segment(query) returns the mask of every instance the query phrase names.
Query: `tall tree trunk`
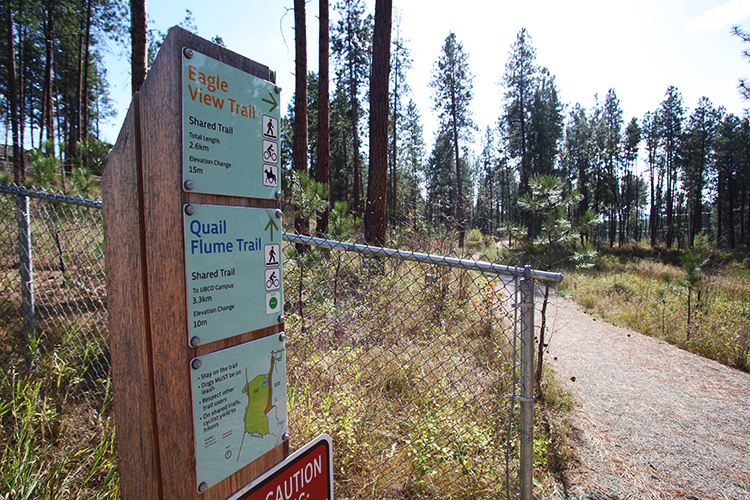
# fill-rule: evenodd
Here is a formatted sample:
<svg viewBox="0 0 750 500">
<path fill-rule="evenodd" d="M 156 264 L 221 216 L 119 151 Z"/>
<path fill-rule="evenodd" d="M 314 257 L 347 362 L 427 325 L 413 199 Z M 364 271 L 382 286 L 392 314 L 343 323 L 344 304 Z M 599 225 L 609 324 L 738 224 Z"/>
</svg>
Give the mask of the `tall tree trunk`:
<svg viewBox="0 0 750 500">
<path fill-rule="evenodd" d="M 306 174 L 308 173 L 307 153 L 308 147 L 307 83 L 306 33 L 306 23 L 305 0 L 294 0 L 295 34 L 295 111 L 293 129 L 293 164 L 294 170 Z M 309 220 L 303 217 L 295 217 L 294 226 L 298 234 L 309 234 Z"/>
<path fill-rule="evenodd" d="M 45 116 L 46 140 L 54 146 L 55 135 L 54 128 L 53 83 L 53 59 L 54 27 L 53 2 L 49 1 L 46 4 L 45 57 L 45 102 L 44 106 L 46 109 Z M 52 153 L 54 156 L 54 148 Z"/>
<path fill-rule="evenodd" d="M 85 26 L 80 26 L 81 30 L 78 39 L 79 43 L 77 57 L 78 55 L 78 77 L 75 92 L 76 97 L 75 108 L 71 118 L 67 146 L 68 152 L 66 164 L 66 172 L 71 173 L 75 163 L 77 161 L 76 146 L 80 138 L 80 131 L 82 116 L 82 99 L 83 76 L 84 58 Z"/>
<path fill-rule="evenodd" d="M 397 161 L 398 120 L 399 112 L 398 108 L 399 104 L 398 89 L 399 91 L 398 78 L 398 69 L 396 69 L 394 85 L 393 116 L 393 132 L 391 146 L 391 152 L 389 156 L 390 164 L 389 168 L 390 184 L 388 191 L 388 205 L 391 219 L 396 217 L 396 203 L 397 181 L 396 177 Z"/>
<path fill-rule="evenodd" d="M 456 168 L 457 182 L 457 226 L 459 233 L 459 247 L 464 248 L 465 229 L 464 212 L 464 206 L 459 146 L 458 126 L 457 121 L 458 120 L 456 103 L 455 88 L 451 88 L 451 99 L 452 129 L 454 156 Z"/>
<path fill-rule="evenodd" d="M 350 86 L 351 114 L 353 137 L 353 166 L 354 170 L 353 177 L 353 198 L 351 210 L 356 216 L 362 216 L 361 203 L 361 183 L 359 146 L 358 133 L 358 115 L 357 96 L 353 64 L 353 61 L 350 65 Z"/>
<path fill-rule="evenodd" d="M 381 246 L 385 244 L 386 220 L 388 154 L 389 97 L 388 88 L 390 66 L 390 40 L 391 34 L 392 0 L 377 0 L 375 8 L 375 20 L 373 42 L 373 58 L 370 91 L 370 157 L 367 204 L 365 212 L 365 239 L 369 243 Z"/>
<path fill-rule="evenodd" d="M 8 87 L 12 136 L 13 164 L 14 182 L 20 186 L 25 179 L 25 165 L 23 161 L 23 151 L 20 140 L 19 133 L 19 125 L 18 87 L 16 65 L 15 42 L 13 28 L 13 13 L 10 1 L 6 6 L 6 21 L 8 73 Z"/>
<path fill-rule="evenodd" d="M 330 111 L 329 80 L 329 9 L 328 0 L 320 0 L 319 5 L 319 76 L 318 117 L 318 166 L 316 172 L 316 181 L 328 186 L 328 197 L 329 203 L 324 212 L 319 215 L 317 222 L 317 233 L 322 234 L 328 233 L 330 208 Z"/>
<path fill-rule="evenodd" d="M 735 218 L 734 214 L 735 208 L 735 199 L 737 195 L 736 183 L 732 177 L 731 171 L 727 183 L 729 193 L 728 191 L 727 223 L 727 227 L 729 243 L 729 248 L 734 249 L 735 247 Z"/>
<path fill-rule="evenodd" d="M 133 94 L 139 91 L 145 79 L 147 71 L 147 25 L 146 0 L 131 0 L 131 43 L 132 47 L 131 62 L 131 86 Z"/>
<path fill-rule="evenodd" d="M 88 139 L 89 117 L 88 97 L 89 87 L 89 79 L 90 53 L 91 24 L 92 10 L 91 4 L 92 0 L 86 0 L 87 7 L 86 18 L 83 69 L 83 73 L 81 93 L 82 94 L 81 103 L 82 109 L 81 116 L 81 120 L 79 124 L 79 139 Z"/>
<path fill-rule="evenodd" d="M 21 169 L 25 176 L 27 169 L 25 150 L 25 131 L 26 109 L 26 86 L 24 69 L 26 65 L 25 61 L 26 29 L 22 22 L 19 26 L 18 37 L 18 45 L 16 49 L 18 53 L 17 77 L 18 109 L 19 142 Z M 23 17 L 24 2 L 19 2 L 19 12 Z"/>
<path fill-rule="evenodd" d="M 398 123 L 400 115 L 399 104 L 400 104 L 399 93 L 400 88 L 399 79 L 401 72 L 401 66 L 402 62 L 400 53 L 401 47 L 397 38 L 396 43 L 396 56 L 394 59 L 395 68 L 394 69 L 394 81 L 393 116 L 393 120 L 392 124 L 393 130 L 390 159 L 390 184 L 388 192 L 390 217 L 395 219 L 397 212 L 397 172 L 398 150 Z"/>
<path fill-rule="evenodd" d="M 668 167 L 667 174 L 667 187 L 666 194 L 667 198 L 666 211 L 666 239 L 665 243 L 667 248 L 671 248 L 673 243 L 673 218 L 674 190 L 671 167 Z"/>
<path fill-rule="evenodd" d="M 650 162 L 650 212 L 649 219 L 650 241 L 651 248 L 656 246 L 657 219 L 655 196 L 655 188 L 654 167 L 653 162 Z"/>
</svg>

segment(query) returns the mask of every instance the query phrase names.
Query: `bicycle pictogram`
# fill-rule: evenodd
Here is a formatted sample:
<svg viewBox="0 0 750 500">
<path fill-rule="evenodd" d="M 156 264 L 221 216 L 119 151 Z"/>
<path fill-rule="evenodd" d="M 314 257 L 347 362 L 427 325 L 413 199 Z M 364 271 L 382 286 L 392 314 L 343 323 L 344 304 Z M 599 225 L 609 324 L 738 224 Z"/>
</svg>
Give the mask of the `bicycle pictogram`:
<svg viewBox="0 0 750 500">
<path fill-rule="evenodd" d="M 270 163 L 276 163 L 278 158 L 278 145 L 275 141 L 263 140 L 262 143 L 262 156 L 264 161 Z"/>
<path fill-rule="evenodd" d="M 278 287 L 280 283 L 279 279 L 275 277 L 275 273 L 272 273 L 270 278 L 266 281 L 266 287 L 269 289 L 273 289 Z"/>
<path fill-rule="evenodd" d="M 273 145 L 271 145 L 264 151 L 263 156 L 264 160 L 269 160 L 273 162 L 277 161 L 277 154 L 272 150 L 274 149 Z"/>
</svg>

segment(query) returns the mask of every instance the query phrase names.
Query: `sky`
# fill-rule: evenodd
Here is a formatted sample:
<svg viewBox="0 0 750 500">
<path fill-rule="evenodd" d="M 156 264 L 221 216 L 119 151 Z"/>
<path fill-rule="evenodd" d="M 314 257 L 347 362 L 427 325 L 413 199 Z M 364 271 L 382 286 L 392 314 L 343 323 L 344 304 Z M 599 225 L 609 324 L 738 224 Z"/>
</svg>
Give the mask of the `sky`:
<svg viewBox="0 0 750 500">
<path fill-rule="evenodd" d="M 440 0 L 393 0 L 394 16 L 414 62 L 406 77 L 422 116 L 428 153 L 433 143 L 438 124 L 429 82 L 446 37 L 453 30 L 468 56 L 470 70 L 474 77 L 473 119 L 478 129 L 474 150 L 478 150 L 485 127 L 496 125 L 503 103 L 502 77 L 511 46 L 522 27 L 527 29 L 537 53 L 537 62 L 555 77 L 560 100 L 570 109 L 577 102 L 589 110 L 614 87 L 624 113 L 625 123 L 659 107 L 670 84 L 677 87 L 689 112 L 704 95 L 716 105 L 741 116 L 750 104 L 742 100 L 737 89 L 738 78 L 750 77 L 750 62 L 741 55 L 750 46 L 729 32 L 734 24 L 750 29 L 750 0 L 631 0 L 625 3 L 596 0 L 463 0 L 459 2 Z M 209 39 L 215 35 L 221 36 L 229 49 L 264 64 L 277 72 L 277 84 L 282 87 L 283 111 L 294 94 L 294 19 L 291 0 L 244 1 L 146 0 L 150 28 L 164 32 L 184 19 L 188 8 L 192 12 L 199 35 Z M 113 49 L 104 57 L 117 114 L 102 130 L 104 139 L 114 143 L 130 102 L 129 61 L 115 55 L 120 49 Z M 317 71 L 318 1 L 307 2 L 308 70 Z M 331 25 L 339 20 L 331 2 Z M 374 0 L 365 0 L 369 12 L 374 13 Z"/>
</svg>

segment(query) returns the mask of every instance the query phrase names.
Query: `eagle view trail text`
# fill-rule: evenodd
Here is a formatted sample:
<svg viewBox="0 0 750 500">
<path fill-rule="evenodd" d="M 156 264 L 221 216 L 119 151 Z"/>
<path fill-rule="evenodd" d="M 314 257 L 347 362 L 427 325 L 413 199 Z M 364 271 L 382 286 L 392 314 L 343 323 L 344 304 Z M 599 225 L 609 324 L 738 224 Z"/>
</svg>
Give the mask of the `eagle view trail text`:
<svg viewBox="0 0 750 500">
<path fill-rule="evenodd" d="M 199 83 L 204 86 L 209 93 L 204 93 L 204 88 L 201 86 L 194 86 L 188 83 L 188 89 L 190 97 L 193 101 L 197 101 L 209 106 L 219 109 L 225 109 L 225 103 L 228 103 L 227 111 L 251 119 L 256 119 L 256 110 L 254 105 L 250 104 L 245 105 L 228 96 L 225 98 L 215 94 L 218 90 L 225 93 L 229 93 L 229 86 L 226 80 L 223 80 L 219 74 L 206 76 L 203 72 L 197 70 L 195 66 L 189 65 L 188 76 L 190 80 Z"/>
</svg>

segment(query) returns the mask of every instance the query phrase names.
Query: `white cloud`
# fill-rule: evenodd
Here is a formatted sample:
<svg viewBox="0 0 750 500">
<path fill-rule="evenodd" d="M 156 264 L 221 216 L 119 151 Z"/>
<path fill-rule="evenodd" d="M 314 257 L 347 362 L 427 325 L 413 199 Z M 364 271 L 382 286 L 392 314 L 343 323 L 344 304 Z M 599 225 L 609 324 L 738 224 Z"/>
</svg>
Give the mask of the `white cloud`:
<svg viewBox="0 0 750 500">
<path fill-rule="evenodd" d="M 742 19 L 750 16 L 750 0 L 730 0 L 725 4 L 707 11 L 690 22 L 686 28 L 686 33 L 692 33 L 704 31 L 720 31 L 725 30 L 733 25 L 739 24 Z"/>
</svg>

